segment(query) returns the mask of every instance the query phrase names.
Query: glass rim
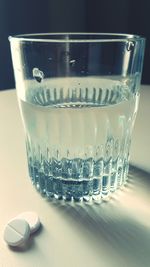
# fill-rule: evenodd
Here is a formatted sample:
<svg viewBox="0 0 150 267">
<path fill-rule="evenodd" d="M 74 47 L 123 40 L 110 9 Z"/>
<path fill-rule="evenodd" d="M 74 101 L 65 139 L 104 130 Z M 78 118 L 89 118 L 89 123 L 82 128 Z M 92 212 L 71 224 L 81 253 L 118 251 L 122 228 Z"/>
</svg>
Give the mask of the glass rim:
<svg viewBox="0 0 150 267">
<path fill-rule="evenodd" d="M 64 32 L 60 33 L 59 32 L 55 33 L 39 33 L 21 34 L 10 36 L 8 37 L 9 41 L 15 40 L 21 42 L 35 42 L 56 43 L 93 43 L 112 42 L 118 42 L 135 41 L 139 41 L 144 40 L 146 39 L 142 36 L 134 34 L 118 33 L 106 33 L 78 32 Z M 78 37 L 80 36 L 81 38 Z"/>
</svg>

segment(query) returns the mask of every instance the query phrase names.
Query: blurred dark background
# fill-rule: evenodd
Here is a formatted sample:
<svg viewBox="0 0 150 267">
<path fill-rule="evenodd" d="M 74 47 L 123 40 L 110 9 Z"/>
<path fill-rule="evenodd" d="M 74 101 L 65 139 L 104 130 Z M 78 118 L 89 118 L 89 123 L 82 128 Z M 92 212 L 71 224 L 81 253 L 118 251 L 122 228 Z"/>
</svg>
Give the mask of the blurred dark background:
<svg viewBox="0 0 150 267">
<path fill-rule="evenodd" d="M 0 90 L 15 87 L 9 44 L 8 37 L 10 35 L 25 33 L 58 32 L 103 32 L 126 33 L 139 34 L 147 38 L 146 47 L 142 82 L 144 84 L 150 84 L 149 66 L 150 52 L 150 0 L 144 0 L 140 1 L 134 0 L 41 0 L 0 0 Z"/>
</svg>

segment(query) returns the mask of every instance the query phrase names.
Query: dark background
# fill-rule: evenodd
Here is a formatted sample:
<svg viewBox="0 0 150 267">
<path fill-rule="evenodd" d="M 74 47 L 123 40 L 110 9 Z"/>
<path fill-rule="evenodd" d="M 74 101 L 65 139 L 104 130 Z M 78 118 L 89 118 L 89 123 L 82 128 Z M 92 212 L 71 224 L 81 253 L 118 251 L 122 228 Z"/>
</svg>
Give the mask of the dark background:
<svg viewBox="0 0 150 267">
<path fill-rule="evenodd" d="M 41 0 L 0 0 L 0 89 L 15 88 L 12 66 L 8 38 L 9 35 L 24 33 L 57 32 L 103 32 L 126 33 L 139 34 L 147 38 L 146 47 L 142 82 L 144 84 L 150 84 L 149 66 L 150 52 L 150 0 L 142 0 L 138 2 L 137 0 Z"/>
</svg>

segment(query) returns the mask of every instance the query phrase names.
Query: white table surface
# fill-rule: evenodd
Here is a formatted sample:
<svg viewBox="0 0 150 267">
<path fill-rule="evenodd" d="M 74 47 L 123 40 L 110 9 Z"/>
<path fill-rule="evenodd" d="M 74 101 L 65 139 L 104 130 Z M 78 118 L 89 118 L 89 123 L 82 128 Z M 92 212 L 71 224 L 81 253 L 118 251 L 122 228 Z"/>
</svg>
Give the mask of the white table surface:
<svg viewBox="0 0 150 267">
<path fill-rule="evenodd" d="M 16 98 L 15 90 L 9 90 L 0 92 L 0 196 L 0 267 L 71 267 L 149 267 L 150 265 L 150 174 L 134 169 L 131 172 L 128 185 L 123 189 L 114 194 L 109 202 L 103 202 L 99 205 L 93 204 L 73 204 L 57 201 L 49 202 L 40 196 L 33 187 L 28 177 L 23 130 Z M 133 137 L 131 162 L 150 172 L 150 158 L 149 154 L 150 146 L 150 86 L 143 86 L 141 92 L 141 100 Z M 32 236 L 27 246 L 21 249 L 10 249 L 3 240 L 3 231 L 5 223 L 11 218 L 26 210 L 34 210 L 39 214 L 42 223 L 42 227 L 38 233 Z"/>
</svg>

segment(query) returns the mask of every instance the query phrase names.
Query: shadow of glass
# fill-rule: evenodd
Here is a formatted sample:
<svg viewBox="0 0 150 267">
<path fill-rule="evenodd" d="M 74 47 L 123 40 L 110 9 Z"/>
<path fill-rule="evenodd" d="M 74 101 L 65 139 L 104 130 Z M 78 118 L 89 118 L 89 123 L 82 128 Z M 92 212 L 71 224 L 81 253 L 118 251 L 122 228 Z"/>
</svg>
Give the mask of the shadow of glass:
<svg viewBox="0 0 150 267">
<path fill-rule="evenodd" d="M 85 235 L 85 239 L 87 232 L 91 237 L 92 246 L 94 246 L 96 250 L 102 242 L 108 251 L 108 254 L 121 258 L 125 265 L 125 266 L 148 267 L 150 266 L 150 227 L 145 226 L 139 222 L 132 212 L 128 213 L 127 211 L 121 203 L 121 199 L 126 199 L 136 194 L 137 187 L 143 187 L 143 191 L 148 185 L 150 189 L 150 183 L 149 174 L 146 174 L 136 169 L 137 173 L 136 173 L 132 167 L 132 170 L 129 177 L 129 182 L 127 186 L 116 192 L 108 202 L 104 201 L 98 204 L 94 203 L 83 202 L 79 203 L 59 201 L 55 200 L 50 203 L 64 218 L 72 223 L 72 227 L 76 227 L 75 231 L 78 231 L 79 228 Z M 134 208 L 137 209 L 137 215 L 138 213 L 138 206 Z"/>
</svg>

